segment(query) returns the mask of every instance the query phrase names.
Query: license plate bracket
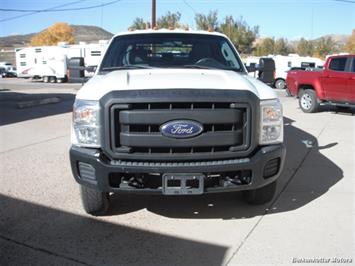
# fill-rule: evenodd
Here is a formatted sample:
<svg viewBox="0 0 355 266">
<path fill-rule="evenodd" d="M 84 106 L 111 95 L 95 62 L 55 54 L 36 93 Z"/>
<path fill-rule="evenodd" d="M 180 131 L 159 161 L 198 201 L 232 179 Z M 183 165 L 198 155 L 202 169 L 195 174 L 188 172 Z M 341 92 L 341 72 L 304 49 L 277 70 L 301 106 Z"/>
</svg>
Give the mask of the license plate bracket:
<svg viewBox="0 0 355 266">
<path fill-rule="evenodd" d="M 204 190 L 204 180 L 205 176 L 200 173 L 167 173 L 162 175 L 162 191 L 164 195 L 198 195 L 203 194 Z"/>
</svg>

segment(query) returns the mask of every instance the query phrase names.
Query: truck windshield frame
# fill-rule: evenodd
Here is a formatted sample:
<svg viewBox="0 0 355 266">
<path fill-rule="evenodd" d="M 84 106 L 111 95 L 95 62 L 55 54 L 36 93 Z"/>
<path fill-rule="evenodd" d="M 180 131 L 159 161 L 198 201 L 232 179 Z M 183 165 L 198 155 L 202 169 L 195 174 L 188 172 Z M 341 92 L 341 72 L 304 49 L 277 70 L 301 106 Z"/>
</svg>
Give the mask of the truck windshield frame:
<svg viewBox="0 0 355 266">
<path fill-rule="evenodd" d="M 203 34 L 183 33 L 155 33 L 153 34 L 137 34 L 118 36 L 113 39 L 101 63 L 98 74 L 105 74 L 111 71 L 127 69 L 160 68 L 189 68 L 230 70 L 238 72 L 245 73 L 245 69 L 241 60 L 235 49 L 229 40 L 223 36 Z"/>
</svg>

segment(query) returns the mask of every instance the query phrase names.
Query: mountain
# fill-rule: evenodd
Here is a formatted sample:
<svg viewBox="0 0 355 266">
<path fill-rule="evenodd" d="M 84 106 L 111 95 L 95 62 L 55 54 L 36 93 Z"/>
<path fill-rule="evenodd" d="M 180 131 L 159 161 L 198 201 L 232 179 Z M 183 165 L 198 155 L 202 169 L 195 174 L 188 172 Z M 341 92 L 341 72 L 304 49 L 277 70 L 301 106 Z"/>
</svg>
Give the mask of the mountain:
<svg viewBox="0 0 355 266">
<path fill-rule="evenodd" d="M 4 37 L 0 37 L 0 48 L 9 48 L 25 46 L 29 44 L 30 43 L 30 39 L 36 34 L 34 33 L 30 33 L 32 34 L 20 35 L 13 35 Z"/>
<path fill-rule="evenodd" d="M 13 35 L 4 37 L 0 37 L 0 61 L 10 62 L 15 65 L 15 55 L 14 48 L 28 46 L 32 37 L 39 33 L 30 33 L 32 34 L 18 35 Z M 75 41 L 76 43 L 83 42 L 91 43 L 96 42 L 100 40 L 107 40 L 112 38 L 113 34 L 101 28 L 96 26 L 80 25 L 69 25 L 73 28 Z"/>
<path fill-rule="evenodd" d="M 101 28 L 96 26 L 78 25 L 69 25 L 73 28 L 75 41 L 76 43 L 81 42 L 96 42 L 100 40 L 110 39 L 113 35 L 113 34 Z M 30 33 L 32 34 L 18 35 L 13 35 L 4 37 L 0 37 L 0 49 L 10 49 L 16 47 L 21 47 L 29 45 L 30 41 L 33 36 L 38 33 Z"/>
<path fill-rule="evenodd" d="M 323 37 L 326 38 L 330 37 L 336 44 L 340 45 L 344 45 L 349 40 L 350 36 L 351 35 L 339 34 L 328 34 L 314 40 L 318 40 Z"/>
<path fill-rule="evenodd" d="M 329 35 L 324 35 L 320 37 L 312 39 L 310 40 L 317 41 L 324 37 L 325 38 L 331 37 L 334 42 L 338 45 L 341 46 L 345 44 L 350 39 L 351 35 L 341 34 L 327 34 Z M 265 37 L 261 37 L 257 38 L 254 42 L 254 45 L 260 44 L 261 43 L 263 39 L 267 38 L 267 36 L 263 36 Z M 297 45 L 300 39 L 296 39 L 292 40 L 288 40 L 291 45 Z M 275 40 L 279 38 L 274 38 Z"/>
<path fill-rule="evenodd" d="M 329 35 L 324 35 L 317 38 L 311 39 L 307 39 L 308 41 L 312 41 L 316 42 L 320 40 L 322 38 L 331 38 L 335 45 L 333 46 L 334 53 L 345 52 L 344 49 L 344 45 L 348 42 L 351 37 L 351 35 L 341 34 L 327 34 Z M 289 47 L 295 51 L 300 39 L 295 39 L 291 40 L 288 40 L 288 43 Z M 268 38 L 267 36 L 263 36 L 256 39 L 253 43 L 253 47 L 255 47 L 260 44 L 261 44 L 264 39 Z M 278 38 L 274 38 L 275 42 Z"/>
<path fill-rule="evenodd" d="M 74 31 L 74 36 L 76 43 L 83 41 L 84 42 L 96 42 L 100 40 L 108 40 L 112 38 L 113 34 L 101 28 L 96 26 L 78 25 L 71 25 Z"/>
</svg>

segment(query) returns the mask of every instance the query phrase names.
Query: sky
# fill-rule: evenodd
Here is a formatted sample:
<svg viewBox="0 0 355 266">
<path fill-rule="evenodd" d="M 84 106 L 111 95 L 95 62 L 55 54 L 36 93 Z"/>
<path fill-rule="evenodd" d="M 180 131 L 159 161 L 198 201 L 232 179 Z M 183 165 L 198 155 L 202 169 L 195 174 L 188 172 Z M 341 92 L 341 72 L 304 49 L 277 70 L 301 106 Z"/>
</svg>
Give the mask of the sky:
<svg viewBox="0 0 355 266">
<path fill-rule="evenodd" d="M 236 18 L 241 17 L 251 26 L 260 26 L 259 33 L 262 38 L 266 36 L 278 38 L 283 37 L 293 41 L 300 38 L 312 39 L 329 34 L 345 34 L 350 35 L 355 26 L 355 1 L 349 0 L 264 0 L 179 0 L 157 0 L 157 17 L 165 14 L 169 11 L 181 13 L 181 22 L 195 28 L 194 17 L 196 13 L 206 14 L 211 10 L 217 10 L 220 21 L 227 15 L 231 15 Z M 95 25 L 113 33 L 125 31 L 136 17 L 141 17 L 148 21 L 151 21 L 151 0 L 122 0 L 114 4 L 93 9 L 74 11 L 37 13 L 11 20 L 0 22 L 0 36 L 31 33 L 40 31 L 57 22 L 64 22 L 77 25 Z M 0 8 L 13 9 L 33 10 L 44 9 L 75 2 L 75 3 L 61 8 L 73 8 L 93 6 L 108 3 L 112 0 L 4 0 L 0 0 Z M 0 21 L 12 17 L 22 15 L 26 13 L 0 11 Z"/>
</svg>

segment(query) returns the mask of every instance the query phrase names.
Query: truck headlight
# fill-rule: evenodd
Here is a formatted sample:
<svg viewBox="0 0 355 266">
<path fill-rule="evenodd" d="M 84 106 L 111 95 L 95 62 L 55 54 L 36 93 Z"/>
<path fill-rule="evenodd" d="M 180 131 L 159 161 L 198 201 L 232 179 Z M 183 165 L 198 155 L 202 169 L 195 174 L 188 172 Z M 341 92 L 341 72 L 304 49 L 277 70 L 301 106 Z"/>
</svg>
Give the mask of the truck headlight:
<svg viewBox="0 0 355 266">
<path fill-rule="evenodd" d="M 99 103 L 96 101 L 76 100 L 73 107 L 73 121 L 71 139 L 73 145 L 88 147 L 100 147 L 100 126 L 99 109 L 100 111 Z"/>
<path fill-rule="evenodd" d="M 283 142 L 283 121 L 282 106 L 278 98 L 273 100 L 266 100 L 260 102 L 260 125 L 259 144 L 263 145 L 268 144 L 279 143 Z"/>
</svg>

